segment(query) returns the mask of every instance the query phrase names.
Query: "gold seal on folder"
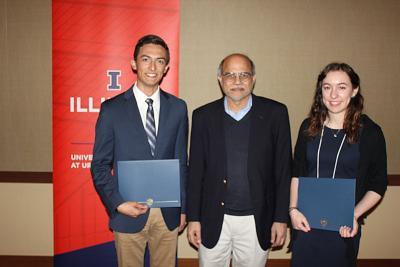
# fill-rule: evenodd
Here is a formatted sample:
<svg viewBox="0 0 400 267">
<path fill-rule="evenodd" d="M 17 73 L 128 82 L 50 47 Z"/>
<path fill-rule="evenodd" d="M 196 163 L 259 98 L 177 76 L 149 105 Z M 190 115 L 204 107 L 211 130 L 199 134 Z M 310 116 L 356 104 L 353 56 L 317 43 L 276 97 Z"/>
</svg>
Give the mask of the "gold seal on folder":
<svg viewBox="0 0 400 267">
<path fill-rule="evenodd" d="M 321 219 L 320 221 L 320 225 L 325 228 L 328 224 L 328 220 L 326 219 Z"/>
<path fill-rule="evenodd" d="M 146 202 L 148 206 L 152 206 L 154 201 L 153 200 L 152 198 L 148 198 L 146 201 Z"/>
</svg>

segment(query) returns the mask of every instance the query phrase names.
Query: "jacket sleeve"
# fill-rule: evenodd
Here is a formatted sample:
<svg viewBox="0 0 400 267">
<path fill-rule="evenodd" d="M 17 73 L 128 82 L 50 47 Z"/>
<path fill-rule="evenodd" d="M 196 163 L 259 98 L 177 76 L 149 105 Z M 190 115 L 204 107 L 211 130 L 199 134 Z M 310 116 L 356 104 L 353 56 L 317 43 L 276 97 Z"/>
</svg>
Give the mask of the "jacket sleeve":
<svg viewBox="0 0 400 267">
<path fill-rule="evenodd" d="M 276 118 L 277 120 L 276 126 L 274 130 L 275 144 L 274 166 L 275 188 L 276 193 L 275 196 L 275 210 L 274 221 L 287 223 L 288 221 L 289 194 L 290 190 L 292 156 L 291 139 L 289 120 L 287 108 L 285 106 L 284 109 L 280 111 Z"/>
<path fill-rule="evenodd" d="M 114 138 L 112 120 L 111 115 L 106 102 L 103 102 L 96 125 L 95 133 L 95 141 L 93 153 L 93 159 L 91 165 L 91 173 L 96 190 L 102 201 L 106 209 L 109 216 L 111 217 L 115 216 L 117 212 L 116 209 L 124 201 L 118 190 L 116 178 L 114 176 L 112 172 L 113 168 L 114 154 Z"/>
<path fill-rule="evenodd" d="M 294 152 L 294 156 L 292 172 L 292 177 L 297 177 L 306 176 L 307 174 L 307 161 L 306 156 L 307 142 L 307 138 L 305 134 L 305 130 L 307 129 L 308 125 L 308 121 L 307 119 L 302 122 L 302 123 L 299 129 L 298 135 L 296 143 Z"/>
<path fill-rule="evenodd" d="M 179 128 L 177 133 L 175 145 L 175 158 L 179 159 L 180 165 L 180 173 L 181 195 L 181 213 L 186 213 L 186 195 L 187 173 L 187 154 L 188 132 L 188 122 L 187 107 L 184 102 L 184 111 L 182 112 L 182 116 L 180 116 Z"/>
<path fill-rule="evenodd" d="M 203 128 L 201 116 L 197 110 L 194 110 L 192 117 L 192 126 L 191 133 L 189 165 L 189 172 L 187 188 L 187 221 L 200 221 L 201 217 L 202 189 L 203 177 L 205 170 L 205 147 L 203 133 Z"/>
<path fill-rule="evenodd" d="M 385 138 L 381 129 L 378 125 L 375 131 L 368 137 L 368 141 L 369 147 L 368 152 L 371 156 L 370 166 L 368 167 L 368 171 L 366 185 L 366 191 L 373 191 L 383 196 L 387 188 L 388 181 L 387 180 L 387 159 Z"/>
</svg>

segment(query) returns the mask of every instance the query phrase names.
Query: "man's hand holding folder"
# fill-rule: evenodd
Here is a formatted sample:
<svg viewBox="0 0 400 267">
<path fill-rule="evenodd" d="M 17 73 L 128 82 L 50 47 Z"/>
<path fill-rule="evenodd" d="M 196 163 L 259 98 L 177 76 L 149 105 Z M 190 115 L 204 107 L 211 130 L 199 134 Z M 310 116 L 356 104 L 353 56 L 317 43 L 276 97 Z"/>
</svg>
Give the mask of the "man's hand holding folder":
<svg viewBox="0 0 400 267">
<path fill-rule="evenodd" d="M 143 204 L 136 202 L 128 201 L 121 204 L 117 207 L 117 211 L 122 214 L 136 218 L 137 217 L 147 212 L 148 208 L 149 207 L 145 204 Z"/>
</svg>

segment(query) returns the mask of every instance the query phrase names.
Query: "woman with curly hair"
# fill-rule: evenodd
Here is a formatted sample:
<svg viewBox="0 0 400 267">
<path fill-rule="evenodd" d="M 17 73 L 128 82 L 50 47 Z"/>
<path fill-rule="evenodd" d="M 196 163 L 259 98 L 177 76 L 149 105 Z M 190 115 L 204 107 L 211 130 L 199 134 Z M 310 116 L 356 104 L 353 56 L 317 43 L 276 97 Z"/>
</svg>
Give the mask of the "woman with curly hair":
<svg viewBox="0 0 400 267">
<path fill-rule="evenodd" d="M 289 212 L 293 228 L 291 248 L 292 248 L 291 267 L 316 267 L 327 266 L 337 267 L 356 266 L 356 262 L 361 234 L 361 224 L 366 213 L 378 203 L 386 191 L 387 185 L 387 165 L 385 140 L 381 128 L 366 115 L 362 113 L 364 100 L 361 94 L 360 80 L 358 74 L 346 63 L 330 63 L 322 70 L 318 77 L 313 103 L 308 118 L 304 120 L 300 128 L 295 148 Z M 308 220 L 297 207 L 299 177 L 333 177 L 344 178 L 355 177 L 356 183 L 354 218 L 353 227 L 341 226 L 339 232 L 315 229 L 311 229 Z"/>
</svg>

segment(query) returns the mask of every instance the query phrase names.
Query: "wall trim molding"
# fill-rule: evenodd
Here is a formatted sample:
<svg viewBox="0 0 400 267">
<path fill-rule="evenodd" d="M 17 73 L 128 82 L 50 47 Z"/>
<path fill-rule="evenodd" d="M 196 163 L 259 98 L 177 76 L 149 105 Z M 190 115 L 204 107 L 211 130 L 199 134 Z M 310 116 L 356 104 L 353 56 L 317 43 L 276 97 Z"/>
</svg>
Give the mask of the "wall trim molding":
<svg viewBox="0 0 400 267">
<path fill-rule="evenodd" d="M 0 183 L 53 183 L 53 172 L 41 172 L 19 171 L 21 172 L 15 171 L 0 171 Z M 388 174 L 388 186 L 400 186 L 400 174 Z"/>
<path fill-rule="evenodd" d="M 16 256 L 0 255 L 0 266 L 27 267 L 25 266 L 36 267 L 53 267 L 53 256 Z M 400 266 L 400 259 L 358 259 L 357 267 L 395 267 Z M 269 259 L 267 263 L 268 263 L 268 267 L 290 267 L 290 259 Z M 178 259 L 178 267 L 198 267 L 198 259 Z"/>
<path fill-rule="evenodd" d="M 53 267 L 53 256 L 19 256 L 0 255 L 0 266 L 4 266 L 23 267 L 27 266 L 34 267 Z"/>
<path fill-rule="evenodd" d="M 43 172 L 21 171 L 0 171 L 0 183 L 52 183 L 53 181 L 53 173 L 51 172 Z"/>
<path fill-rule="evenodd" d="M 388 185 L 391 186 L 400 186 L 400 174 L 391 174 L 393 175 L 388 175 Z"/>
<path fill-rule="evenodd" d="M 396 267 L 400 266 L 400 259 L 358 259 L 357 262 L 357 267 Z M 290 259 L 268 259 L 267 264 L 268 267 L 290 267 Z M 195 267 L 199 266 L 198 263 L 198 259 L 179 259 L 178 262 L 178 266 L 181 267 Z"/>
</svg>

